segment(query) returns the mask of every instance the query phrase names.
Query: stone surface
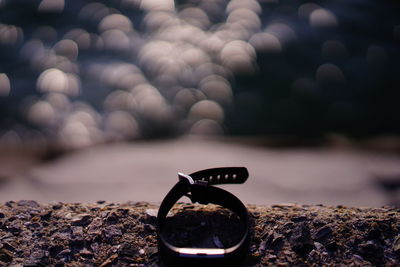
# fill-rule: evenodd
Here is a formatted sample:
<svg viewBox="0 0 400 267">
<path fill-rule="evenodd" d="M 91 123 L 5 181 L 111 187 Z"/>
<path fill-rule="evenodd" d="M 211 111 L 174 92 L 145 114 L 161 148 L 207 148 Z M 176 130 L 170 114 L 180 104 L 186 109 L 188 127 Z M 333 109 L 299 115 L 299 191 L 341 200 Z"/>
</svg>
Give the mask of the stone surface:
<svg viewBox="0 0 400 267">
<path fill-rule="evenodd" d="M 156 266 L 160 264 L 157 251 L 156 220 L 151 210 L 157 211 L 157 205 L 142 202 L 119 204 L 104 202 L 93 204 L 65 203 L 41 204 L 30 202 L 16 202 L 10 201 L 0 206 L 0 265 L 25 266 L 51 265 L 56 266 Z M 371 266 L 375 265 L 398 266 L 400 262 L 400 210 L 395 208 L 350 208 L 342 206 L 281 204 L 270 206 L 262 206 L 248 205 L 252 224 L 252 239 L 244 266 L 294 266 L 305 265 L 310 266 L 333 265 Z M 190 244 L 208 247 L 227 247 L 235 243 L 240 237 L 242 226 L 236 217 L 226 210 L 213 205 L 204 206 L 181 203 L 173 207 L 166 223 L 167 238 L 172 242 L 186 247 Z M 20 203 L 32 203 L 27 206 Z"/>
</svg>

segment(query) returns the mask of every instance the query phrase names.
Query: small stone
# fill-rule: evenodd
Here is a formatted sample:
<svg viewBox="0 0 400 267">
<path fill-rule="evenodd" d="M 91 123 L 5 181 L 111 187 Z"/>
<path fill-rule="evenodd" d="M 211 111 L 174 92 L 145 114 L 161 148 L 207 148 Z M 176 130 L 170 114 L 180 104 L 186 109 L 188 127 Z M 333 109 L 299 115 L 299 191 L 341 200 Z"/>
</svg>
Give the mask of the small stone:
<svg viewBox="0 0 400 267">
<path fill-rule="evenodd" d="M 115 225 L 111 225 L 111 226 L 106 227 L 103 232 L 103 233 L 106 238 L 113 238 L 117 236 L 121 236 L 122 235 L 122 231 L 116 226 Z"/>
<path fill-rule="evenodd" d="M 314 219 L 313 221 L 313 225 L 316 227 L 321 227 L 327 224 L 326 223 L 326 222 L 322 220 L 318 219 Z"/>
<path fill-rule="evenodd" d="M 318 241 L 322 241 L 327 239 L 331 237 L 333 231 L 332 230 L 330 226 L 326 225 L 324 226 L 323 226 L 317 230 L 314 236 L 314 239 Z"/>
<path fill-rule="evenodd" d="M 28 222 L 24 224 L 27 228 L 31 229 L 40 230 L 43 228 L 41 224 L 37 223 L 32 223 Z"/>
<path fill-rule="evenodd" d="M 20 206 L 24 206 L 33 208 L 37 208 L 41 206 L 35 201 L 33 200 L 21 200 L 16 203 Z"/>
<path fill-rule="evenodd" d="M 151 217 L 157 217 L 158 211 L 157 209 L 146 209 L 146 214 L 150 216 Z"/>
<path fill-rule="evenodd" d="M 361 260 L 359 261 L 364 261 L 364 259 L 359 255 L 355 254 L 352 256 L 356 259 Z"/>
<path fill-rule="evenodd" d="M 296 223 L 301 222 L 303 222 L 308 220 L 307 216 L 299 216 L 291 218 L 292 221 Z"/>
<path fill-rule="evenodd" d="M 58 210 L 62 208 L 62 204 L 61 203 L 57 203 L 57 204 L 52 205 L 52 209 L 54 210 Z"/>
<path fill-rule="evenodd" d="M 135 256 L 139 253 L 136 247 L 136 246 L 133 245 L 129 243 L 123 243 L 120 247 L 118 253 L 119 255 L 124 256 L 134 257 Z"/>
<path fill-rule="evenodd" d="M 77 239 L 83 239 L 83 235 L 84 235 L 83 231 L 83 227 L 79 226 L 73 226 L 71 227 L 72 233 L 72 238 Z"/>
<path fill-rule="evenodd" d="M 87 214 L 84 214 L 77 217 L 73 218 L 72 217 L 71 223 L 72 225 L 77 226 L 87 226 L 92 220 L 92 216 Z"/>
<path fill-rule="evenodd" d="M 101 229 L 100 229 L 103 224 L 103 220 L 101 218 L 97 217 L 92 220 L 92 221 L 88 226 L 87 233 L 90 234 L 94 234 L 96 235 L 101 234 Z"/>
<path fill-rule="evenodd" d="M 144 229 L 148 232 L 155 232 L 156 230 L 156 229 L 153 225 L 149 224 L 145 224 L 144 227 Z"/>
<path fill-rule="evenodd" d="M 34 261 L 39 261 L 39 262 L 46 257 L 49 253 L 49 252 L 42 249 L 38 247 L 32 250 L 34 251 L 31 251 L 30 258 Z"/>
<path fill-rule="evenodd" d="M 13 257 L 13 256 L 12 252 L 11 252 L 4 248 L 1 248 L 0 251 L 0 261 L 2 261 L 8 263 L 12 261 Z"/>
<path fill-rule="evenodd" d="M 302 257 L 304 257 L 314 249 L 314 243 L 311 238 L 311 234 L 308 226 L 305 222 L 300 224 L 294 228 L 291 240 L 291 246 L 293 251 L 294 251 Z"/>
<path fill-rule="evenodd" d="M 111 250 L 114 254 L 115 253 L 120 249 L 121 245 L 114 245 L 116 246 L 112 246 L 110 249 L 110 252 Z"/>
<path fill-rule="evenodd" d="M 157 247 L 148 247 L 146 250 L 146 254 L 150 257 L 152 257 L 158 254 L 158 250 Z"/>
<path fill-rule="evenodd" d="M 394 239 L 393 246 L 393 251 L 396 253 L 400 254 L 400 235 L 399 235 Z"/>
<path fill-rule="evenodd" d="M 65 228 L 67 229 L 62 229 L 55 233 L 54 234 L 52 237 L 52 239 L 59 240 L 67 240 L 71 239 L 71 229 L 69 228 Z"/>
<path fill-rule="evenodd" d="M 5 214 L 1 212 L 0 213 L 0 219 L 3 218 L 5 218 Z"/>
<path fill-rule="evenodd" d="M 72 254 L 71 255 L 71 250 L 69 249 L 65 249 L 63 250 L 59 253 L 57 254 L 56 258 L 67 258 L 71 256 Z"/>
<path fill-rule="evenodd" d="M 118 258 L 118 254 L 114 254 L 112 255 L 103 262 L 99 267 L 104 267 L 113 265 L 113 262 Z"/>
<path fill-rule="evenodd" d="M 63 246 L 59 245 L 52 245 L 54 246 L 50 246 L 48 249 L 50 256 L 52 256 L 53 257 L 57 255 L 63 250 Z"/>
<path fill-rule="evenodd" d="M 84 258 L 89 259 L 93 258 L 94 254 L 90 251 L 88 249 L 84 248 L 84 249 L 80 251 L 79 255 Z"/>
<path fill-rule="evenodd" d="M 275 251 L 277 251 L 281 250 L 284 244 L 284 240 L 282 235 L 276 235 L 272 240 L 270 247 Z"/>
<path fill-rule="evenodd" d="M 317 250 L 321 250 L 323 247 L 323 245 L 322 244 L 318 242 L 314 242 L 314 245 Z"/>
<path fill-rule="evenodd" d="M 49 210 L 47 211 L 41 215 L 40 214 L 40 219 L 43 220 L 49 220 L 51 217 L 53 211 L 51 210 Z"/>
<path fill-rule="evenodd" d="M 368 222 L 367 222 L 364 220 L 358 220 L 354 223 L 354 227 L 355 226 L 362 231 L 363 231 L 368 228 Z"/>
<path fill-rule="evenodd" d="M 380 265 L 381 264 L 383 260 L 384 252 L 383 248 L 379 245 L 372 241 L 368 241 L 359 245 L 359 251 L 361 256 L 365 259 L 373 263 L 374 264 Z"/>
<path fill-rule="evenodd" d="M 97 254 L 100 246 L 99 243 L 94 243 L 90 245 L 91 250 L 95 253 Z"/>
<path fill-rule="evenodd" d="M 5 204 L 7 207 L 12 208 L 15 203 L 15 201 L 7 201 Z"/>
<path fill-rule="evenodd" d="M 114 212 L 113 212 L 107 216 L 106 221 L 111 224 L 116 224 L 118 221 L 118 215 Z"/>
<path fill-rule="evenodd" d="M 2 243 L 0 247 L 2 246 L 2 248 L 9 250 L 7 251 L 15 252 L 16 250 L 16 248 L 14 246 L 7 242 L 3 242 L 5 243 Z"/>
<path fill-rule="evenodd" d="M 264 240 L 260 243 L 258 250 L 257 251 L 258 254 L 263 255 L 267 247 L 267 242 L 268 241 Z"/>
<path fill-rule="evenodd" d="M 294 226 L 293 222 L 288 222 L 284 224 L 283 227 L 283 228 L 288 229 L 292 228 L 293 224 Z"/>
<path fill-rule="evenodd" d="M 31 217 L 29 213 L 24 213 L 26 212 L 15 215 L 16 218 L 20 220 L 27 220 L 31 218 Z"/>
<path fill-rule="evenodd" d="M 22 232 L 21 226 L 20 223 L 16 222 L 13 222 L 7 226 L 5 230 L 13 234 L 17 234 L 21 232 Z"/>
</svg>

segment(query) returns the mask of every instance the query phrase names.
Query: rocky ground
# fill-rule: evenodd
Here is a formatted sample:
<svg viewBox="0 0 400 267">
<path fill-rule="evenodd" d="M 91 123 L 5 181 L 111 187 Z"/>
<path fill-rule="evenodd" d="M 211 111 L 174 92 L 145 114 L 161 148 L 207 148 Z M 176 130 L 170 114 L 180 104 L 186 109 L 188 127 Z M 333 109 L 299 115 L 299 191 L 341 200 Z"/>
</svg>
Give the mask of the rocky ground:
<svg viewBox="0 0 400 267">
<path fill-rule="evenodd" d="M 99 201 L 95 204 L 71 204 L 57 203 L 41 205 L 34 201 L 11 202 L 0 205 L 0 266 L 134 266 L 156 266 L 161 265 L 158 258 L 155 225 L 156 221 L 157 205 L 145 203 L 134 203 L 116 204 Z M 400 214 L 398 209 L 388 207 L 380 208 L 351 208 L 340 206 L 333 207 L 286 204 L 269 206 L 248 206 L 253 226 L 251 245 L 244 266 L 270 265 L 275 266 L 313 265 L 380 266 L 398 266 L 400 262 Z M 215 206 L 203 206 L 181 203 L 174 208 L 170 217 L 169 238 L 181 244 L 207 243 L 211 247 L 229 246 L 240 235 L 240 231 L 232 231 L 237 221 L 230 213 Z"/>
</svg>

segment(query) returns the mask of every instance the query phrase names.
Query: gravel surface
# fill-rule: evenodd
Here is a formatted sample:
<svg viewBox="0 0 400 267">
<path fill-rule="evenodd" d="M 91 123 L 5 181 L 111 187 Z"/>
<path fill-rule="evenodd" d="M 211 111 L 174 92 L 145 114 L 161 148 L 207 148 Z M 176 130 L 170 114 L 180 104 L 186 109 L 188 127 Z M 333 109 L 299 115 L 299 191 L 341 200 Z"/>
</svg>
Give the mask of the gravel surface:
<svg viewBox="0 0 400 267">
<path fill-rule="evenodd" d="M 0 266 L 159 266 L 155 223 L 158 205 L 141 202 L 137 203 L 114 204 L 100 201 L 95 204 L 68 204 L 64 203 L 40 204 L 34 201 L 17 201 L 0 204 Z M 259 266 L 264 265 L 279 266 L 312 265 L 381 266 L 398 266 L 400 262 L 400 219 L 399 209 L 387 207 L 381 208 L 351 208 L 340 206 L 333 207 L 287 204 L 268 206 L 248 206 L 252 221 L 252 241 L 244 266 Z M 193 244 L 200 241 L 204 246 L 215 247 L 227 246 L 240 236 L 240 232 L 233 229 L 238 220 L 228 212 L 212 205 L 202 206 L 180 203 L 171 211 L 169 237 L 181 244 Z"/>
</svg>

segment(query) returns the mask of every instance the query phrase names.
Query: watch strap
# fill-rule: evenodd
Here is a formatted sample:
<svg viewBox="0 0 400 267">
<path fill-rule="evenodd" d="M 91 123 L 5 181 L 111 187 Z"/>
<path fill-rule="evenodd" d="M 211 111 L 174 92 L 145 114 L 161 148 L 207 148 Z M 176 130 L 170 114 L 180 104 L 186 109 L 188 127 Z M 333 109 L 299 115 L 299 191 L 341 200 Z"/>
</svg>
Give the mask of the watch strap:
<svg viewBox="0 0 400 267">
<path fill-rule="evenodd" d="M 244 167 L 225 167 L 221 168 L 215 168 L 198 171 L 193 173 L 189 175 L 194 181 L 206 181 L 209 185 L 228 184 L 241 184 L 245 183 L 249 175 L 247 169 Z"/>
</svg>

